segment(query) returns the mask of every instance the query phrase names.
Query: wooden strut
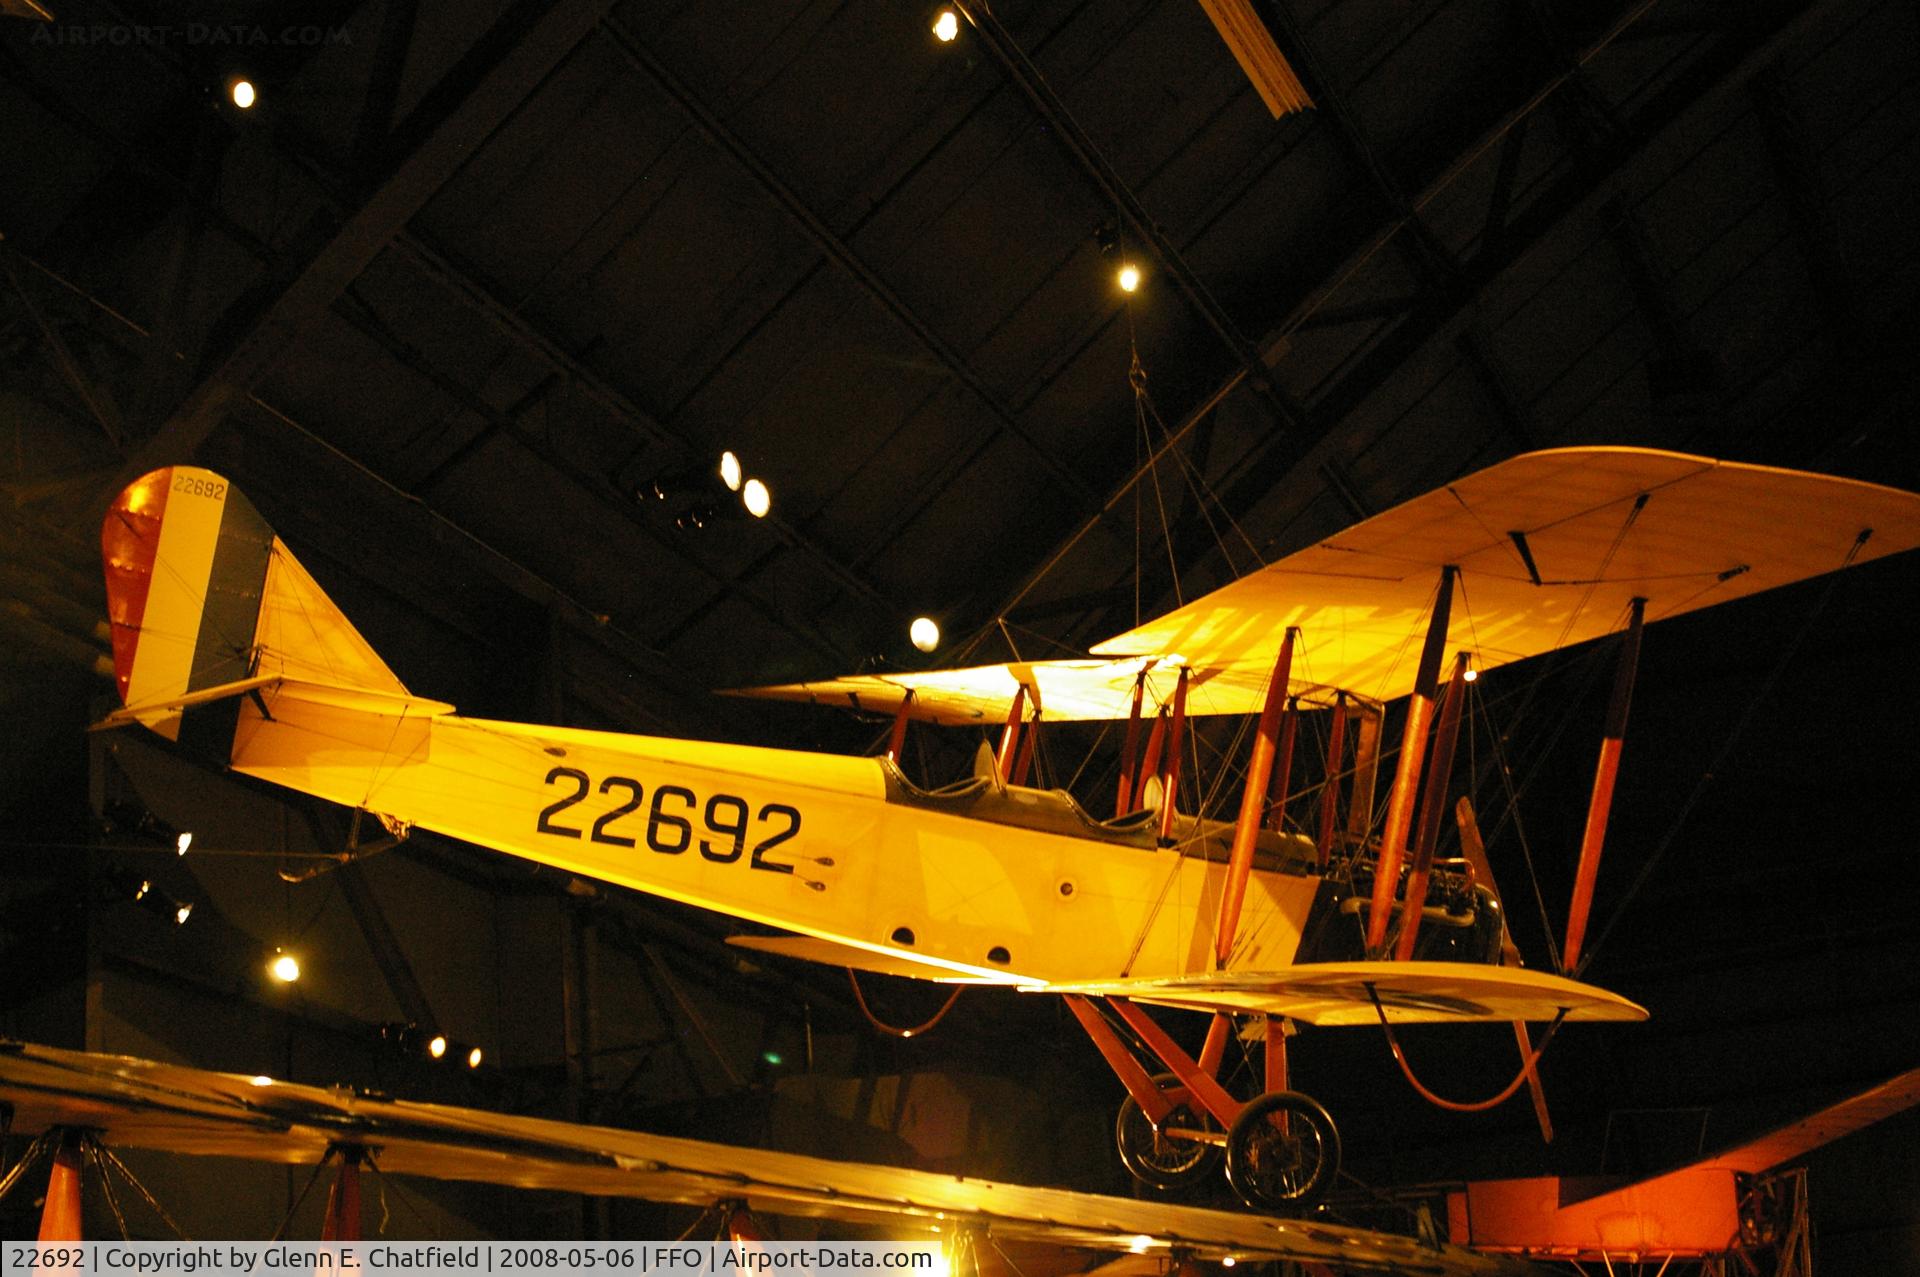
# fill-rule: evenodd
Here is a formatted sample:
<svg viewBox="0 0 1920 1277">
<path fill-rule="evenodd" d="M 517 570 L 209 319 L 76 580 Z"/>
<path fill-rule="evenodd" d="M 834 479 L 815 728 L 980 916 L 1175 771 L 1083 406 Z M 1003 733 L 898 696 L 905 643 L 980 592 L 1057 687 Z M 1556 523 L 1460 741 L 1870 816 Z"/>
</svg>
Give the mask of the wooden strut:
<svg viewBox="0 0 1920 1277">
<path fill-rule="evenodd" d="M 357 1241 L 362 1239 L 361 1222 L 360 1169 L 365 1151 L 358 1146 L 344 1145 L 340 1147 L 341 1159 L 335 1180 L 329 1191 L 320 1236 L 321 1240 Z"/>
<path fill-rule="evenodd" d="M 1027 690 L 1024 684 L 1018 685 L 1006 719 L 996 760 L 999 781 L 1005 784 L 1011 776 L 1021 733 L 1020 728 L 1024 712 Z"/>
<path fill-rule="evenodd" d="M 1414 799 L 1438 688 L 1438 675 L 1447 633 L 1453 587 L 1458 569 L 1451 565 L 1444 567 L 1408 710 L 1375 871 L 1365 944 L 1370 957 L 1382 955 L 1414 810 Z"/>
<path fill-rule="evenodd" d="M 1463 795 L 1454 806 L 1462 852 L 1477 880 L 1485 884 L 1502 913 L 1502 964 L 1517 967 L 1525 965 L 1505 923 L 1505 907 L 1481 838 L 1470 798 Z M 1512 1026 L 1520 1055 L 1527 1073 L 1527 1081 L 1535 1115 L 1544 1142 L 1552 1143 L 1554 1130 L 1542 1083 L 1537 1071 L 1530 1062 L 1533 1058 L 1533 1046 L 1527 1021 L 1514 1019 Z"/>
<path fill-rule="evenodd" d="M 1632 599 L 1630 617 L 1620 650 L 1582 843 L 1562 958 L 1562 972 L 1576 972 L 1590 913 L 1619 764 L 1641 644 L 1646 598 Z"/>
<path fill-rule="evenodd" d="M 1016 786 L 1026 786 L 1040 731 L 1041 711 L 1037 705 L 1023 735 L 1009 783 Z"/>
<path fill-rule="evenodd" d="M 61 1128 L 58 1148 L 55 1153 L 37 1238 L 40 1243 L 82 1241 L 82 1189 L 84 1158 L 84 1133 L 78 1128 Z"/>
<path fill-rule="evenodd" d="M 889 739 L 886 755 L 888 760 L 898 764 L 902 758 L 910 716 L 910 710 L 916 696 L 915 689 L 907 687 L 900 705 L 897 710 Z"/>
<path fill-rule="evenodd" d="M 1161 760 L 1161 774 L 1163 778 L 1162 797 L 1158 839 L 1162 845 L 1170 845 L 1176 814 L 1176 798 L 1181 768 L 1181 752 L 1186 721 L 1190 670 L 1182 666 L 1176 686 L 1166 748 Z"/>
<path fill-rule="evenodd" d="M 1338 692 L 1336 698 L 1330 730 L 1324 782 L 1320 799 L 1320 820 L 1316 842 L 1318 868 L 1323 872 L 1328 868 L 1332 844 L 1336 834 L 1348 709 L 1346 693 Z"/>
<path fill-rule="evenodd" d="M 1462 651 L 1457 656 L 1441 707 L 1415 835 L 1413 861 L 1408 878 L 1395 953 L 1396 960 L 1411 961 L 1421 920 L 1456 747 L 1469 655 Z"/>
<path fill-rule="evenodd" d="M 1136 776 L 1136 747 L 1147 673 L 1143 669 L 1136 677 L 1123 745 L 1120 756 L 1120 770 L 1114 815 L 1122 816 L 1132 809 Z"/>
<path fill-rule="evenodd" d="M 1158 774 L 1160 756 L 1163 749 L 1168 717 L 1167 707 L 1163 705 L 1157 712 L 1144 748 L 1135 786 L 1128 808 L 1130 812 L 1143 808 L 1147 778 Z"/>
<path fill-rule="evenodd" d="M 1286 801 L 1289 792 L 1299 716 L 1298 697 L 1289 696 L 1282 714 L 1281 733 L 1267 796 L 1267 808 L 1266 827 L 1276 832 L 1283 832 L 1285 828 Z"/>
<path fill-rule="evenodd" d="M 1215 968 L 1225 970 L 1235 937 L 1262 824 L 1263 808 L 1279 747 L 1280 721 L 1287 700 L 1297 627 L 1288 627 L 1275 663 L 1253 743 L 1231 847 L 1215 939 Z"/>
</svg>

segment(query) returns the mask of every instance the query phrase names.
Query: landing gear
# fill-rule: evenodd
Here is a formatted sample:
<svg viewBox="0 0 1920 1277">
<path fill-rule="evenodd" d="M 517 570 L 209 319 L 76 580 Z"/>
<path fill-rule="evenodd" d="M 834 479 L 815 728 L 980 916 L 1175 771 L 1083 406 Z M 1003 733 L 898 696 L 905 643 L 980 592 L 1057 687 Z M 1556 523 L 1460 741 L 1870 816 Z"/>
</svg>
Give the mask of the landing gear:
<svg viewBox="0 0 1920 1277">
<path fill-rule="evenodd" d="M 1192 1103 L 1177 1104 L 1157 1129 L 1130 1095 L 1121 1105 L 1115 1124 L 1115 1138 L 1122 1164 L 1138 1180 L 1159 1190 L 1185 1187 L 1209 1175 L 1219 1161 L 1224 1137 L 1216 1120 Z M 1163 1093 L 1181 1085 L 1176 1074 L 1162 1073 L 1151 1080 Z"/>
<path fill-rule="evenodd" d="M 1341 1159 L 1338 1132 L 1325 1109 L 1309 1097 L 1291 1090 L 1266 1093 L 1245 1104 L 1226 1136 L 1226 1178 L 1245 1204 L 1262 1211 L 1299 1211 L 1312 1206 L 1332 1183 Z"/>
</svg>

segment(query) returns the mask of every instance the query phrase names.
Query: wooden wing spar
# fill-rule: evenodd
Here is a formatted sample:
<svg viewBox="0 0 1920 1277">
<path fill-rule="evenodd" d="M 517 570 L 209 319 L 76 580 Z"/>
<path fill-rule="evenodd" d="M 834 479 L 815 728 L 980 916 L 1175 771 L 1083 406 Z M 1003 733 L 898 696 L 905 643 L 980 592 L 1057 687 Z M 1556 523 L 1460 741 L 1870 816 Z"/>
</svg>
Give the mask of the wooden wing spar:
<svg viewBox="0 0 1920 1277">
<path fill-rule="evenodd" d="M 1048 722 L 1126 717 L 1137 674 L 1148 671 L 1150 704 L 1165 699 L 1181 666 L 1191 668 L 1189 714 L 1258 714 L 1282 636 L 1290 626 L 1303 632 L 1291 692 L 1317 704 L 1335 688 L 1380 702 L 1407 695 L 1414 685 L 1417 644 L 1443 567 L 1460 569 L 1452 645 L 1469 647 L 1480 670 L 1588 641 L 1619 628 L 1633 598 L 1644 598 L 1649 622 L 1730 601 L 1920 545 L 1920 495 L 1853 480 L 1635 448 L 1585 446 L 1524 454 L 1460 479 L 1301 550 L 1092 649 L 1095 661 L 1055 661 L 844 678 L 741 690 L 741 694 L 893 712 L 912 688 L 911 717 L 949 724 L 1003 721 L 1019 686 L 1038 691 Z"/>
</svg>

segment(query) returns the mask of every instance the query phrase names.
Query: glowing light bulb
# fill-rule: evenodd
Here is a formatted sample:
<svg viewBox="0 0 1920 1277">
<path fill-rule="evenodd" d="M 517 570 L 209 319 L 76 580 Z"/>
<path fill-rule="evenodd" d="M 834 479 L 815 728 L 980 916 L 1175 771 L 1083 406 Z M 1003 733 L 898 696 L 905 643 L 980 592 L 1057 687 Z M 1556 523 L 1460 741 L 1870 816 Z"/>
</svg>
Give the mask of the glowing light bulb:
<svg viewBox="0 0 1920 1277">
<path fill-rule="evenodd" d="M 1123 292 L 1131 293 L 1136 291 L 1141 281 L 1141 273 L 1135 265 L 1128 263 L 1120 268 L 1117 278 L 1118 285 Z"/>
<path fill-rule="evenodd" d="M 742 500 L 748 512 L 755 518 L 764 518 L 770 510 L 770 492 L 764 483 L 757 479 L 746 479 L 741 492 Z"/>
<path fill-rule="evenodd" d="M 923 616 L 912 621 L 909 630 L 910 640 L 915 648 L 924 653 L 931 653 L 938 647 L 940 639 L 940 631 L 936 622 L 930 618 Z"/>
<path fill-rule="evenodd" d="M 269 964 L 269 972 L 278 982 L 290 984 L 298 981 L 301 975 L 300 964 L 292 954 L 280 953 Z"/>
<path fill-rule="evenodd" d="M 444 1035 L 436 1035 L 428 1042 L 427 1050 L 430 1057 L 437 1060 L 444 1056 L 448 1048 L 448 1042 Z"/>
<path fill-rule="evenodd" d="M 194 836 L 190 830 L 179 834 L 176 840 L 176 854 L 183 857 L 190 849 Z"/>
<path fill-rule="evenodd" d="M 1153 1238 L 1145 1235 L 1136 1235 L 1129 1240 L 1128 1248 L 1131 1253 L 1138 1254 L 1144 1253 L 1155 1244 Z"/>
<path fill-rule="evenodd" d="M 949 43 L 956 39 L 959 31 L 959 21 L 956 12 L 949 8 L 942 8 L 936 17 L 932 29 L 938 40 L 944 43 Z"/>
<path fill-rule="evenodd" d="M 234 81 L 230 91 L 232 100 L 235 106 L 243 111 L 249 109 L 256 103 L 256 89 L 249 80 L 242 78 Z"/>
<path fill-rule="evenodd" d="M 1472 682 L 1477 681 L 1480 672 L 1475 669 L 1469 668 L 1463 673 L 1463 680 L 1466 682 Z"/>
<path fill-rule="evenodd" d="M 255 1075 L 249 1079 L 252 1086 L 259 1087 L 266 1087 L 273 1085 L 273 1079 L 265 1075 Z"/>
<path fill-rule="evenodd" d="M 1220 1263 L 1223 1268 L 1229 1268 L 1234 1267 L 1237 1261 L 1235 1257 L 1231 1255 L 1222 1256 Z"/>
<path fill-rule="evenodd" d="M 194 907 L 192 902 L 179 904 L 174 913 L 174 919 L 177 925 L 184 925 L 188 920 Z"/>
<path fill-rule="evenodd" d="M 737 455 L 730 451 L 724 451 L 721 455 L 719 466 L 719 473 L 727 488 L 732 491 L 739 491 L 742 483 L 743 475 L 742 467 Z"/>
<path fill-rule="evenodd" d="M 470 1069 L 477 1069 L 481 1064 L 483 1057 L 482 1049 L 476 1046 L 470 1049 L 467 1056 L 467 1064 Z"/>
</svg>

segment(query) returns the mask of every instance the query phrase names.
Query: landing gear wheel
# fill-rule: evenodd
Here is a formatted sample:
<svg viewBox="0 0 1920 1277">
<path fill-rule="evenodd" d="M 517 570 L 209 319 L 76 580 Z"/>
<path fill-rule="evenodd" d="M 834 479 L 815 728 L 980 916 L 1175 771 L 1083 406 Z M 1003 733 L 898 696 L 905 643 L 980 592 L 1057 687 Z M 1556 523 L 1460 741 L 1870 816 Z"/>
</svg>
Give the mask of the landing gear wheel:
<svg viewBox="0 0 1920 1277">
<path fill-rule="evenodd" d="M 1239 1197 L 1252 1208 L 1269 1211 L 1302 1210 L 1314 1204 L 1333 1181 L 1340 1159 L 1340 1141 L 1333 1121 L 1321 1105 L 1301 1093 L 1286 1091 L 1266 1093 L 1249 1102 L 1228 1131 L 1226 1146 L 1226 1178 Z"/>
<path fill-rule="evenodd" d="M 1122 1164 L 1139 1181 L 1159 1189 L 1176 1189 L 1210 1175 L 1220 1156 L 1219 1145 L 1163 1134 L 1163 1130 L 1174 1128 L 1219 1131 L 1219 1124 L 1203 1111 L 1184 1103 L 1175 1107 L 1157 1131 L 1137 1103 L 1130 1095 L 1121 1106 L 1115 1121 L 1115 1138 Z M 1180 1085 L 1177 1075 L 1165 1073 L 1153 1077 L 1154 1084 L 1163 1091 Z"/>
</svg>

